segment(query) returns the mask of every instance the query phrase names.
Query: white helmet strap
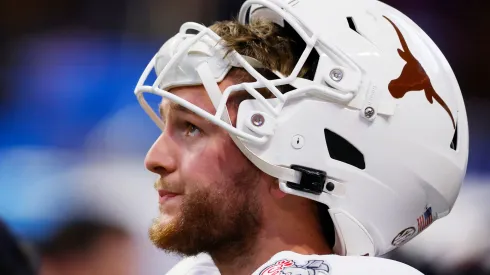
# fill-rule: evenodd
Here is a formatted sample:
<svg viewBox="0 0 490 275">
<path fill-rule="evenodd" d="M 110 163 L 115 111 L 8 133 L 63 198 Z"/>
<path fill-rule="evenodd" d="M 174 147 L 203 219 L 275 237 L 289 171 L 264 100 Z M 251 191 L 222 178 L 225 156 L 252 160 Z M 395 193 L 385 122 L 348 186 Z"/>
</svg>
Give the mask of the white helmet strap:
<svg viewBox="0 0 490 275">
<path fill-rule="evenodd" d="M 282 181 L 291 182 L 299 184 L 301 179 L 301 172 L 288 168 L 275 165 L 267 162 L 257 156 L 246 147 L 242 140 L 235 135 L 230 133 L 231 138 L 243 154 L 258 168 L 265 173 Z M 206 62 L 200 63 L 196 69 L 209 96 L 215 108 L 218 108 L 222 95 L 221 91 L 211 74 L 211 70 Z M 231 124 L 231 120 L 227 111 L 226 106 L 221 119 L 230 124 Z"/>
</svg>

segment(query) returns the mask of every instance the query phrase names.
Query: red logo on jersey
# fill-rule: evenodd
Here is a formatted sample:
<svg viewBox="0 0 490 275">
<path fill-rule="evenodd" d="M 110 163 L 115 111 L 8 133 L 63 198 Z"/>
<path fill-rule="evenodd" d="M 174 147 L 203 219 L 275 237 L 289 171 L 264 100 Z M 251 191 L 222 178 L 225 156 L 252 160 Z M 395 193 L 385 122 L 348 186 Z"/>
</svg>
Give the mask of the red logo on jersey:
<svg viewBox="0 0 490 275">
<path fill-rule="evenodd" d="M 269 266 L 262 270 L 262 272 L 258 275 L 280 275 L 282 271 L 284 268 L 294 266 L 294 261 L 290 260 L 281 260 L 279 261 L 278 261 L 272 265 Z"/>
</svg>

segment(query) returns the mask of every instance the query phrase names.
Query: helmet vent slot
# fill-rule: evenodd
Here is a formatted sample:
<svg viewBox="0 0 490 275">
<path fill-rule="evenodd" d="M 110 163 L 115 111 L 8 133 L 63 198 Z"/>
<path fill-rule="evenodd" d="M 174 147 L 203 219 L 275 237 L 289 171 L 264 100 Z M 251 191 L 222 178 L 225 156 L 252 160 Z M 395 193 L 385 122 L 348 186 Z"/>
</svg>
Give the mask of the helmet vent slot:
<svg viewBox="0 0 490 275">
<path fill-rule="evenodd" d="M 347 17 L 347 19 L 349 26 L 351 29 L 359 34 L 360 34 L 357 29 L 356 25 L 352 17 Z"/>
<path fill-rule="evenodd" d="M 360 169 L 365 169 L 365 162 L 363 154 L 347 140 L 339 135 L 327 129 L 324 129 L 325 138 L 329 154 L 331 158 L 341 162 L 351 165 Z"/>
<path fill-rule="evenodd" d="M 450 146 L 450 148 L 456 151 L 457 150 L 458 140 L 458 128 L 457 124 L 455 130 Z"/>
</svg>

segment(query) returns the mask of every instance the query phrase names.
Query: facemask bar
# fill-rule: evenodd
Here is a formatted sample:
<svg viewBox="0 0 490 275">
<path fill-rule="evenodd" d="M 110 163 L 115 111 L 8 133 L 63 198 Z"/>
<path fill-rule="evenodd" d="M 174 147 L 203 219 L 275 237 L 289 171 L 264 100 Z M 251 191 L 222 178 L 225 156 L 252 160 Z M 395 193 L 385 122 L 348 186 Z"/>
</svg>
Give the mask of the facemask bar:
<svg viewBox="0 0 490 275">
<path fill-rule="evenodd" d="M 300 172 L 286 167 L 279 166 L 269 163 L 258 156 L 243 144 L 243 142 L 237 137 L 231 134 L 230 135 L 231 138 L 240 150 L 254 165 L 267 174 L 286 182 L 300 183 L 302 176 Z M 215 107 L 221 102 L 222 94 L 217 83 L 214 80 L 210 72 L 211 71 L 207 63 L 203 62 L 196 69 L 203 81 L 203 85 Z M 221 118 L 231 125 L 231 121 L 226 108 L 225 109 Z"/>
<path fill-rule="evenodd" d="M 231 133 L 241 138 L 254 143 L 263 144 L 268 140 L 266 136 L 259 137 L 240 131 L 226 122 L 220 119 L 221 116 L 218 117 L 207 112 L 193 104 L 169 92 L 159 88 L 158 85 L 164 77 L 184 54 L 188 51 L 191 46 L 205 35 L 209 33 L 208 29 L 196 23 L 187 23 L 180 29 L 186 31 L 192 29 L 201 30 L 198 34 L 191 38 L 187 38 L 183 43 L 184 44 L 165 66 L 163 70 L 159 74 L 152 86 L 148 86 L 144 84 L 150 73 L 155 67 L 157 58 L 159 54 L 157 53 L 148 64 L 138 82 L 134 92 L 140 104 L 146 112 L 159 127 L 163 132 L 164 126 L 159 117 L 149 105 L 146 101 L 143 94 L 146 93 L 151 93 L 168 99 L 190 110 L 203 118 L 207 119 Z"/>
<path fill-rule="evenodd" d="M 228 87 L 225 91 L 214 115 L 209 113 L 181 98 L 169 92 L 159 88 L 158 84 L 162 81 L 167 73 L 172 69 L 191 46 L 206 35 L 214 39 L 218 44 L 221 38 L 216 34 L 204 26 L 194 23 L 185 23 L 181 28 L 180 32 L 184 34 L 189 30 L 199 30 L 198 34 L 191 38 L 184 40 L 183 44 L 161 71 L 152 86 L 143 85 L 150 73 L 155 67 L 158 54 L 155 55 L 145 69 L 137 84 L 134 92 L 140 104 L 156 124 L 163 130 L 163 124 L 158 116 L 149 105 L 144 98 L 143 93 L 152 93 L 168 99 L 187 108 L 197 114 L 209 120 L 233 134 L 252 143 L 262 144 L 267 141 L 267 136 L 258 137 L 239 130 L 221 119 L 224 113 L 226 107 L 226 103 L 231 93 L 244 90 L 248 92 L 253 96 L 271 112 L 274 116 L 278 115 L 287 97 L 278 90 L 276 86 L 287 84 L 295 79 L 307 58 L 313 48 L 315 43 L 310 43 L 303 53 L 293 72 L 293 74 L 287 78 L 269 81 L 247 62 L 243 56 L 234 51 L 230 53 L 230 61 L 236 67 L 242 67 L 258 81 L 250 83 L 242 83 Z M 278 98 L 281 103 L 274 107 L 255 89 L 267 88 Z M 316 42 L 316 37 L 311 40 Z"/>
<path fill-rule="evenodd" d="M 157 53 L 148 64 L 138 82 L 134 92 L 140 104 L 156 124 L 163 130 L 163 124 L 158 116 L 148 104 L 144 98 L 143 93 L 152 93 L 168 99 L 192 111 L 202 117 L 225 129 L 231 134 L 252 143 L 263 144 L 268 140 L 268 136 L 257 136 L 237 129 L 222 119 L 229 96 L 234 92 L 245 90 L 255 98 L 275 117 L 279 114 L 284 104 L 288 99 L 300 96 L 306 93 L 326 96 L 336 101 L 345 102 L 350 101 L 356 94 L 340 92 L 324 85 L 319 85 L 310 81 L 302 82 L 297 77 L 306 60 L 319 39 L 316 32 L 310 37 L 300 25 L 295 18 L 290 15 L 291 9 L 286 5 L 274 5 L 262 0 L 249 0 L 244 4 L 240 16 L 244 16 L 243 9 L 247 9 L 253 4 L 264 5 L 281 15 L 296 30 L 306 43 L 306 47 L 292 72 L 289 76 L 273 80 L 268 80 L 264 77 L 242 56 L 235 51 L 230 52 L 228 58 L 232 66 L 244 68 L 247 72 L 257 80 L 256 82 L 235 84 L 229 87 L 224 91 L 218 106 L 214 103 L 217 112 L 213 115 L 169 92 L 159 88 L 159 84 L 165 76 L 178 62 L 190 47 L 206 35 L 215 40 L 217 45 L 222 38 L 209 29 L 197 23 L 185 23 L 180 30 L 180 34 L 185 34 L 189 30 L 196 30 L 200 32 L 196 35 L 189 35 L 159 74 L 152 86 L 143 85 L 149 74 L 155 66 L 159 54 Z M 333 46 L 326 45 L 333 53 L 357 71 L 360 71 L 359 67 L 344 54 Z M 260 88 L 267 88 L 279 100 L 279 104 L 273 106 L 256 90 Z M 276 86 L 290 84 L 298 88 L 286 94 L 282 94 Z"/>
<path fill-rule="evenodd" d="M 305 42 L 307 46 L 315 45 L 318 34 L 305 27 L 306 25 L 287 2 L 282 0 L 247 0 L 241 7 L 238 20 L 242 23 L 246 23 L 246 16 L 252 5 L 259 5 L 269 9 L 278 14 L 289 24 L 290 24 Z M 361 73 L 362 71 L 360 67 L 348 56 L 330 41 L 322 41 L 322 45 L 325 46 L 330 53 L 338 58 L 344 63 L 356 72 Z M 343 101 L 347 101 L 353 98 L 355 95 L 351 93 L 342 95 L 336 94 L 326 91 L 322 91 L 328 93 L 328 95 Z M 308 33 L 313 33 L 313 35 L 309 35 Z M 325 38 L 321 39 L 325 40 Z"/>
<path fill-rule="evenodd" d="M 137 96 L 139 102 L 144 109 L 163 131 L 164 127 L 163 123 L 146 101 L 143 95 L 146 92 L 159 95 L 185 107 L 199 115 L 228 130 L 232 139 L 238 147 L 253 164 L 266 173 L 274 177 L 287 182 L 299 183 L 301 178 L 301 173 L 295 170 L 285 167 L 275 165 L 267 162 L 248 149 L 242 142 L 241 138 L 247 139 L 248 135 L 241 135 L 242 132 L 231 126 L 231 123 L 225 107 L 222 115 L 216 114 L 222 119 L 214 120 L 214 116 L 192 104 L 166 91 L 159 89 L 157 85 L 151 86 L 145 86 L 144 83 L 149 74 L 155 67 L 158 53 L 150 62 L 141 77 L 134 92 Z M 198 73 L 214 106 L 218 106 L 219 102 L 223 102 L 221 93 L 215 79 L 210 73 L 209 67 L 205 61 L 196 66 L 196 70 Z M 200 29 L 199 25 L 192 23 L 184 25 L 180 30 L 184 32 L 191 28 Z M 243 64 L 249 64 L 243 57 L 239 56 Z M 262 89 L 265 85 L 260 86 L 257 82 L 251 84 Z M 191 45 L 198 40 L 194 39 L 186 45 Z M 180 56 L 174 55 L 172 59 L 177 60 Z M 251 68 L 255 74 L 260 74 L 253 68 Z M 209 29 L 205 29 L 200 31 L 205 33 Z M 262 139 L 267 139 L 267 137 L 262 137 Z M 182 48 L 178 54 L 181 54 Z M 248 89 L 252 91 L 255 89 Z M 258 138 L 253 136 L 251 138 Z M 272 85 L 276 85 L 274 82 Z"/>
</svg>

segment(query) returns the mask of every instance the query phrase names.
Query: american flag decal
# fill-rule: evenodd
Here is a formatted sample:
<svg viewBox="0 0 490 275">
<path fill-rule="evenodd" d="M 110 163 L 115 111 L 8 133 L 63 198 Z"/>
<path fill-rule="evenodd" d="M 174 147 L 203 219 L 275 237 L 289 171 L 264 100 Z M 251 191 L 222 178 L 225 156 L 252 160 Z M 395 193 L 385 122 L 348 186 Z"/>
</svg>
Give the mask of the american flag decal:
<svg viewBox="0 0 490 275">
<path fill-rule="evenodd" d="M 433 221 L 432 208 L 430 207 L 428 207 L 424 213 L 424 214 L 420 216 L 417 220 L 418 224 L 418 233 L 420 233 L 428 227 Z"/>
</svg>

